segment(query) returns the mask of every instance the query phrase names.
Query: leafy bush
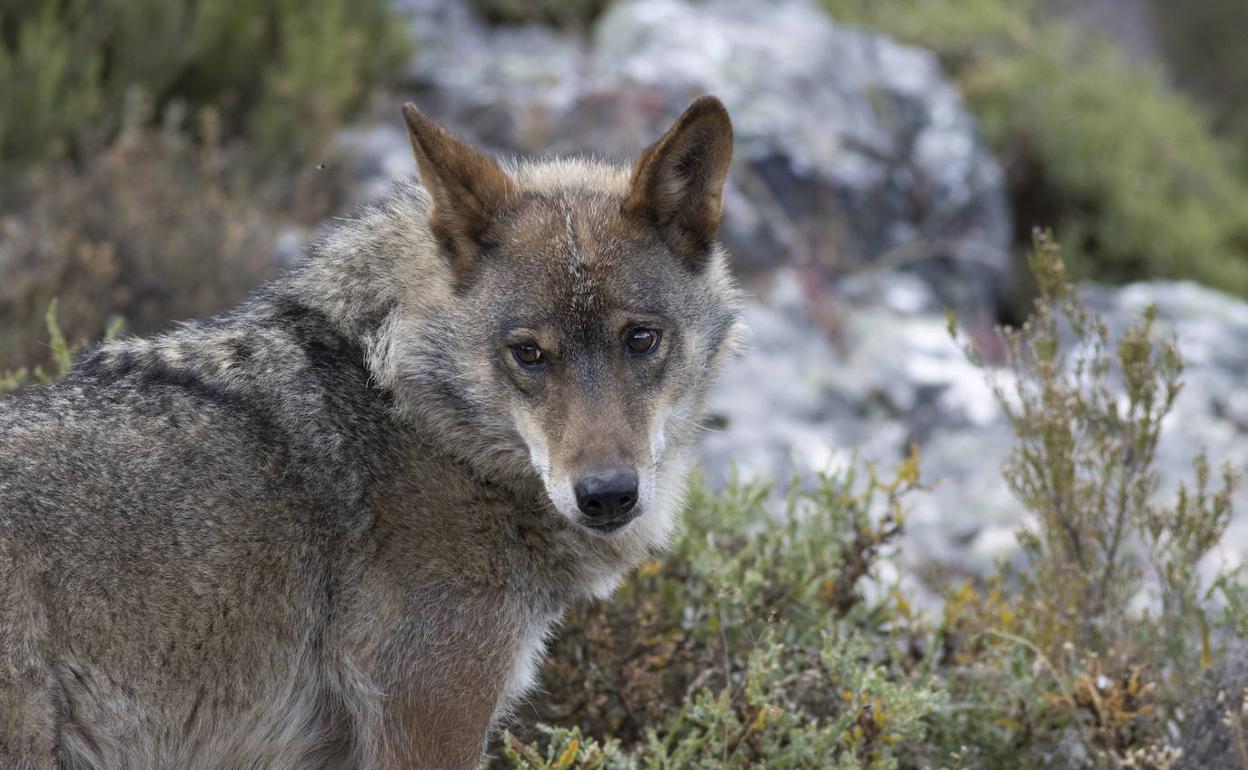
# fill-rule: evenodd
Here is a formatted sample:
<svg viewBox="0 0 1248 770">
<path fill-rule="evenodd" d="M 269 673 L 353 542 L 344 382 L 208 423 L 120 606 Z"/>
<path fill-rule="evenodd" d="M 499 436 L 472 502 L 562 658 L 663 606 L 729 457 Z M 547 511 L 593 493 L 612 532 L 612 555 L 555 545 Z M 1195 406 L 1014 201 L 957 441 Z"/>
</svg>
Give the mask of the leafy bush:
<svg viewBox="0 0 1248 770">
<path fill-rule="evenodd" d="M 1125 608 L 1141 587 L 1140 555 L 1148 558 L 1163 592 L 1165 615 L 1181 620 L 1183 628 L 1201 627 L 1205 621 L 1191 616 L 1200 611 L 1190 569 L 1219 541 L 1229 521 L 1232 477 L 1228 467 L 1219 488 L 1210 490 L 1210 468 L 1203 452 L 1196 460 L 1194 488 L 1181 487 L 1175 507 L 1156 506 L 1157 479 L 1152 467 L 1163 421 L 1179 393 L 1182 364 L 1173 340 L 1157 338 L 1154 306 L 1112 346 L 1106 324 L 1086 311 L 1076 290 L 1067 281 L 1060 251 L 1050 238 L 1040 234 L 1030 264 L 1042 290 L 1030 321 L 1021 329 L 1005 330 L 1002 335 L 1015 378 L 1010 386 L 997 382 L 996 393 L 1014 428 L 1018 444 L 1004 470 L 1005 480 L 1026 509 L 1036 515 L 1037 529 L 1024 532 L 1022 545 L 1030 559 L 1031 572 L 1021 584 L 1027 601 L 1062 603 L 1045 612 L 1046 619 L 1067 618 L 1046 630 L 1059 642 L 1101 647 L 1116 643 L 1126 622 Z M 1063 328 L 1080 342 L 1072 351 L 1062 344 Z M 1136 542 L 1146 545 L 1143 555 L 1131 552 Z M 1182 658 L 1171 649 L 1176 664 Z"/>
<path fill-rule="evenodd" d="M 122 127 L 127 94 L 137 89 L 156 105 L 158 115 L 170 104 L 181 103 L 190 112 L 209 105 L 218 111 L 227 137 L 242 132 L 254 138 L 267 159 L 285 164 L 321 147 L 337 124 L 363 104 L 371 89 L 401 64 L 408 43 L 386 0 L 245 0 L 17 0 L 0 5 L 0 92 L 5 95 L 5 109 L 0 112 L 0 177 L 12 178 L 14 171 L 74 150 L 84 141 L 96 146 L 107 143 Z"/>
<path fill-rule="evenodd" d="M 994 389 L 1013 426 L 1018 442 L 1002 472 L 1006 482 L 1036 522 L 1018 533 L 1028 567 L 1020 575 L 1004 570 L 995 583 L 1013 585 L 1009 616 L 997 621 L 996 638 L 1025 646 L 1055 679 L 1055 702 L 1070 709 L 1076 734 L 1096 767 L 1166 767 L 1176 757 L 1167 743 L 1167 726 L 1180 724 L 1185 693 L 1220 650 L 1196 566 L 1221 539 L 1230 520 L 1230 498 L 1235 479 L 1228 466 L 1215 487 L 1205 454 L 1196 457 L 1192 484 L 1181 486 L 1173 505 L 1158 503 L 1154 460 L 1162 423 L 1180 392 L 1182 364 L 1173 340 L 1156 333 L 1156 308 L 1151 308 L 1113 345 L 1104 322 L 1087 312 L 1076 289 L 1068 281 L 1059 247 L 1048 236 L 1039 234 L 1029 263 L 1041 291 L 1032 316 L 1022 328 L 1002 331 L 1010 365 L 1010 381 L 996 380 Z M 1154 599 L 1154 607 L 1142 614 L 1128 609 L 1139 595 Z"/>
<path fill-rule="evenodd" d="M 534 770 L 763 767 L 772 768 L 1078 768 L 1164 770 L 1178 767 L 1175 737 L 1192 729 L 1225 731 L 1223 745 L 1233 747 L 1244 726 L 1235 700 L 1222 726 L 1185 723 L 1187 691 L 1210 665 L 1231 654 L 1228 642 L 1248 623 L 1242 574 L 1225 574 L 1212 587 L 1201 584 L 1195 566 L 1221 537 L 1229 519 L 1230 474 L 1214 486 L 1207 460 L 1197 460 L 1193 481 L 1171 505 L 1158 502 L 1152 467 L 1162 420 L 1178 395 L 1181 364 L 1172 340 L 1158 334 L 1154 310 L 1115 342 L 1103 323 L 1085 310 L 1052 240 L 1041 238 L 1031 258 L 1041 295 L 1027 324 L 1002 331 L 1011 367 L 994 375 L 997 396 L 1013 424 L 1019 441 L 1002 474 L 1035 522 L 1019 532 L 1025 563 L 947 590 L 937 617 L 915 613 L 902 586 L 882 580 L 881 564 L 904 525 L 904 498 L 921 492 L 917 456 L 904 462 L 891 482 L 851 471 L 825 476 L 814 490 L 791 490 L 784 511 L 772 512 L 765 487 L 733 484 L 719 496 L 696 486 L 672 554 L 643 566 L 608 604 L 576 608 L 552 650 L 541 678 L 548 690 L 519 712 L 524 721 L 497 744 L 492 766 Z M 1209 602 L 1213 590 L 1225 597 L 1220 613 Z M 1139 597 L 1155 599 L 1148 610 L 1135 611 Z"/>
<path fill-rule="evenodd" d="M 1128 61 L 1115 48 L 1046 13 L 1047 7 L 1036 0 L 823 0 L 835 17 L 882 30 L 935 51 L 960 85 L 987 138 L 1005 165 L 1021 243 L 1027 240 L 1032 226 L 1052 224 L 1067 247 L 1075 275 L 1115 281 L 1149 277 L 1191 278 L 1238 294 L 1248 294 L 1248 186 L 1230 147 L 1213 135 L 1202 109 L 1166 86 L 1160 73 Z"/>
</svg>

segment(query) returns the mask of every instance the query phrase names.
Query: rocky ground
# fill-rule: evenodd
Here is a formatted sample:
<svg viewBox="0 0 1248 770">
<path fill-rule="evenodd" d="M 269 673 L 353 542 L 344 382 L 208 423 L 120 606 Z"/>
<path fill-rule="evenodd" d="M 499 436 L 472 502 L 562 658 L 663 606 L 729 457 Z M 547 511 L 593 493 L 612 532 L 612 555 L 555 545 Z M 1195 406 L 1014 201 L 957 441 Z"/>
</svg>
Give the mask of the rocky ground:
<svg viewBox="0 0 1248 770">
<path fill-rule="evenodd" d="M 489 28 L 472 17 L 462 4 L 443 0 L 396 0 L 409 18 L 417 47 L 402 94 L 464 135 L 501 153 L 590 152 L 625 158 L 639 151 L 699 92 L 717 93 L 733 112 L 738 144 L 723 232 L 752 296 L 746 315 L 754 333 L 747 354 L 729 369 L 711 407 L 713 418 L 701 447 L 706 474 L 718 484 L 731 472 L 782 479 L 843 466 L 854 455 L 883 464 L 897 460 L 911 443 L 919 445 L 928 477 L 942 480 L 932 493 L 915 498 L 899 562 L 909 575 L 936 563 L 948 572 L 974 574 L 1015 553 L 1021 511 L 999 476 L 1013 437 L 983 377 L 947 335 L 944 307 L 954 307 L 975 337 L 987 338 L 1001 298 L 1011 290 L 1010 218 L 998 166 L 979 138 L 974 121 L 930 54 L 866 32 L 835 26 L 811 0 L 787 0 L 767 5 L 746 0 L 620 0 L 584 40 L 540 28 Z M 1248 470 L 1248 305 L 1214 291 L 1185 283 L 1141 283 L 1120 288 L 1086 287 L 1091 303 L 1118 329 L 1152 302 L 1175 331 L 1188 366 L 1185 390 L 1166 426 L 1158 468 L 1167 494 L 1187 475 L 1191 458 L 1204 445 L 1214 460 Z M 371 200 L 414 169 L 396 109 L 342 135 L 357 201 Z M 1218 560 L 1238 564 L 1248 548 L 1248 491 L 1236 497 L 1240 512 Z"/>
</svg>

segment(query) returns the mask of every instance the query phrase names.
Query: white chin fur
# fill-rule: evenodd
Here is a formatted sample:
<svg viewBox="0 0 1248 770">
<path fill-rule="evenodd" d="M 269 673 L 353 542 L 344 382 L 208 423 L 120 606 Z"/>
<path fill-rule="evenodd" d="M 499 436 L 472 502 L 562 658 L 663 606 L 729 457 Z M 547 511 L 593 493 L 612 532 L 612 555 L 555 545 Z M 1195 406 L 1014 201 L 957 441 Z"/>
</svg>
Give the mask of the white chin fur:
<svg viewBox="0 0 1248 770">
<path fill-rule="evenodd" d="M 664 548 L 675 528 L 677 515 L 682 505 L 688 471 L 692 464 L 692 452 L 687 448 L 675 448 L 667 445 L 664 419 L 656 419 L 650 438 L 652 464 L 641 470 L 638 497 L 639 515 L 621 529 L 609 534 L 595 531 L 584 526 L 571 479 L 551 468 L 548 445 L 537 426 L 517 415 L 516 426 L 529 451 L 533 467 L 538 472 L 549 498 L 558 512 L 581 531 L 614 543 L 616 549 L 632 554 L 630 568 L 646 554 Z M 618 571 L 596 582 L 590 592 L 599 597 L 610 595 L 622 576 Z"/>
</svg>

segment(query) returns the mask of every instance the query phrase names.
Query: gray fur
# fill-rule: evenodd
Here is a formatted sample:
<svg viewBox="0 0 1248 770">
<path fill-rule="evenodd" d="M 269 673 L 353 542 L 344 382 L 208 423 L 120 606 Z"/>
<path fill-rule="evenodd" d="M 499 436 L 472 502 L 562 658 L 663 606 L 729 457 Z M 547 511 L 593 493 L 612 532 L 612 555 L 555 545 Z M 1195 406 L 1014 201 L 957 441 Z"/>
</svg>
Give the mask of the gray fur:
<svg viewBox="0 0 1248 770">
<path fill-rule="evenodd" d="M 715 371 L 736 343 L 738 298 L 717 245 L 704 266 L 688 268 L 646 227 L 621 241 L 618 213 L 627 190 L 626 172 L 590 163 L 512 167 L 523 197 L 500 220 L 504 247 L 464 289 L 429 226 L 429 196 L 418 184 L 402 184 L 387 201 L 329 229 L 296 270 L 221 317 L 188 323 L 160 337 L 110 342 L 86 352 L 61 382 L 0 402 L 0 768 L 474 768 L 487 732 L 530 684 L 546 638 L 569 602 L 606 594 L 646 553 L 663 545 L 677 506 L 699 410 Z M 499 373 L 495 331 L 503 315 L 549 313 L 570 339 L 625 296 L 645 296 L 671 320 L 672 353 L 661 375 L 603 379 L 592 341 L 565 345 L 569 377 L 558 401 L 621 404 L 607 428 L 648 449 L 655 492 L 640 518 L 612 537 L 590 532 L 552 504 L 552 468 L 575 464 L 556 452 L 576 407 L 522 399 Z M 508 251 L 508 237 L 521 227 L 550 248 L 538 258 Z M 561 303 L 575 296 L 593 306 L 563 313 Z M 597 254 L 583 270 L 580 249 Z"/>
</svg>

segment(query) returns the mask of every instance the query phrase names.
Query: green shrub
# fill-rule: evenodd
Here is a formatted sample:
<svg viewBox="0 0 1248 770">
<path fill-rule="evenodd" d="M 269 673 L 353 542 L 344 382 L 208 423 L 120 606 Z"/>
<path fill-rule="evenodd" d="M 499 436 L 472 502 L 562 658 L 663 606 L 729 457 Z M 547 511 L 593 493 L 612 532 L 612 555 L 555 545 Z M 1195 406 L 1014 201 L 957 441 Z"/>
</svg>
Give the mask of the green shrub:
<svg viewBox="0 0 1248 770">
<path fill-rule="evenodd" d="M 996 383 L 996 395 L 1014 427 L 1017 445 L 1002 473 L 1017 499 L 1036 516 L 1037 529 L 1025 531 L 1021 542 L 1031 564 L 1021 588 L 1027 601 L 1062 603 L 1046 612 L 1046 620 L 1066 619 L 1048 628 L 1055 641 L 1045 647 L 1052 654 L 1064 643 L 1101 647 L 1113 645 L 1125 624 L 1125 608 L 1140 589 L 1143 572 L 1131 544 L 1143 542 L 1169 599 L 1185 621 L 1197 598 L 1184 565 L 1195 565 L 1220 539 L 1229 521 L 1230 470 L 1226 469 L 1221 487 L 1211 494 L 1208 463 L 1203 453 L 1197 458 L 1194 489 L 1181 488 L 1179 501 L 1173 508 L 1156 505 L 1157 477 L 1152 467 L 1163 421 L 1179 393 L 1182 364 L 1173 340 L 1157 337 L 1154 306 L 1112 346 L 1106 324 L 1086 311 L 1076 289 L 1068 283 L 1060 250 L 1047 236 L 1039 236 L 1030 263 L 1042 293 L 1026 326 L 1002 332 L 1013 377 L 1011 384 Z M 1063 328 L 1081 342 L 1072 352 L 1062 341 Z"/>
<path fill-rule="evenodd" d="M 650 728 L 644 741 L 631 752 L 624 751 L 617 740 L 603 744 L 584 739 L 578 729 L 544 729 L 538 745 L 527 745 L 508 735 L 503 753 L 512 767 L 532 770 L 670 768 L 709 770 L 730 767 L 763 767 L 778 770 L 805 768 L 868 768 L 875 770 L 901 767 L 921 746 L 926 733 L 924 719 L 937 708 L 945 705 L 941 694 L 897 678 L 888 665 L 876 663 L 878 639 L 852 631 L 842 638 L 829 635 L 818 649 L 817 659 L 785 660 L 794 650 L 766 636 L 748 659 L 739 681 L 718 690 L 704 688 L 684 700 L 678 713 L 659 729 Z M 823 714 L 793 702 L 789 691 L 795 678 L 829 689 L 837 706 Z"/>
<path fill-rule="evenodd" d="M 918 487 L 918 458 L 910 458 L 886 484 L 872 472 L 828 475 L 813 491 L 791 491 L 787 508 L 778 518 L 768 513 L 766 486 L 733 484 L 718 496 L 697 485 L 672 554 L 644 565 L 608 604 L 575 609 L 555 643 L 543 679 L 546 692 L 523 711 L 565 728 L 521 731 L 530 744 L 511 736 L 501 746 L 510 766 L 525 768 L 570 767 L 720 768 L 893 767 L 922 749 L 927 717 L 944 702 L 923 675 L 910 670 L 905 650 L 890 643 L 892 594 L 865 597 L 862 588 L 901 529 L 903 498 Z M 606 745 L 583 739 L 585 735 L 613 736 Z"/>
<path fill-rule="evenodd" d="M 108 142 L 122 127 L 127 94 L 138 89 L 154 104 L 158 115 L 170 104 L 181 103 L 192 113 L 207 105 L 217 110 L 227 137 L 243 131 L 255 138 L 269 161 L 286 164 L 322 147 L 335 126 L 363 104 L 371 90 L 401 65 L 407 45 L 402 25 L 384 0 L 324 0 L 316 2 L 281 0 L 16 0 L 0 6 L 0 93 L 5 94 L 5 109 L 0 114 L 0 175 L 9 180 L 18 170 L 76 149 L 84 142 L 97 147 Z"/>
<path fill-rule="evenodd" d="M 1191 278 L 1228 291 L 1248 295 L 1248 186 L 1230 147 L 1213 135 L 1203 109 L 1167 87 L 1160 73 L 1128 60 L 1115 48 L 1046 13 L 1046 6 L 1034 0 L 824 0 L 833 16 L 879 29 L 935 51 L 960 85 L 989 142 L 1004 163 L 1022 244 L 1034 226 L 1053 225 L 1067 249 L 1075 275 L 1113 281 L 1158 277 Z"/>
<path fill-rule="evenodd" d="M 1027 568 L 1016 574 L 1007 569 L 995 581 L 1013 586 L 1010 617 L 982 625 L 999 640 L 1026 648 L 1054 679 L 1053 702 L 1071 710 L 1073 730 L 1097 767 L 1168 767 L 1167 726 L 1179 724 L 1184 696 L 1220 649 L 1197 566 L 1221 539 L 1230 521 L 1232 490 L 1236 480 L 1228 466 L 1216 485 L 1203 452 L 1195 460 L 1192 483 L 1181 485 L 1173 505 L 1158 502 L 1154 463 L 1162 422 L 1180 393 L 1182 365 L 1174 340 L 1158 333 L 1156 307 L 1151 307 L 1114 343 L 1104 322 L 1089 312 L 1067 277 L 1060 249 L 1047 234 L 1038 236 L 1029 262 L 1040 291 L 1032 316 L 1021 328 L 1001 331 L 1011 377 L 994 380 L 994 393 L 1014 428 L 1017 443 L 1002 471 L 1006 482 L 1035 522 L 1018 533 Z M 1145 589 L 1157 599 L 1155 608 L 1142 614 L 1128 609 Z M 1236 580 L 1232 574 L 1219 581 L 1230 597 Z M 1139 765 L 1128 764 L 1133 752 L 1140 753 Z"/>
<path fill-rule="evenodd" d="M 0 91 L 6 100 L 0 124 L 0 370 L 49 366 L 47 348 L 36 343 L 48 302 L 59 297 L 61 323 L 72 340 L 89 340 L 114 316 L 124 317 L 137 333 L 153 332 L 174 320 L 211 314 L 232 305 L 273 273 L 273 243 L 282 226 L 317 221 L 328 213 L 339 192 L 336 171 L 320 172 L 319 156 L 342 120 L 363 106 L 370 93 L 403 61 L 407 45 L 403 27 L 385 0 L 51 0 L 18 0 L 0 5 Z"/>
</svg>

